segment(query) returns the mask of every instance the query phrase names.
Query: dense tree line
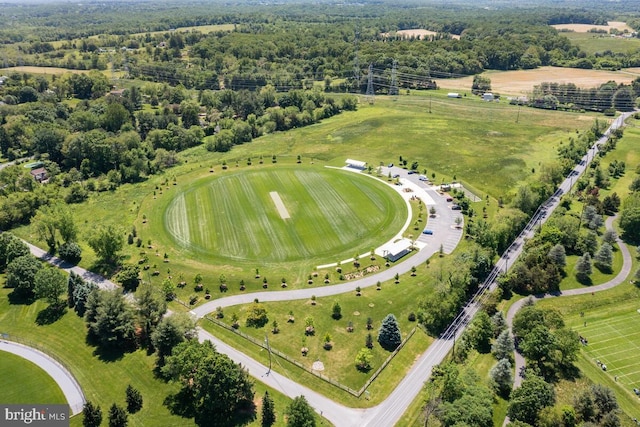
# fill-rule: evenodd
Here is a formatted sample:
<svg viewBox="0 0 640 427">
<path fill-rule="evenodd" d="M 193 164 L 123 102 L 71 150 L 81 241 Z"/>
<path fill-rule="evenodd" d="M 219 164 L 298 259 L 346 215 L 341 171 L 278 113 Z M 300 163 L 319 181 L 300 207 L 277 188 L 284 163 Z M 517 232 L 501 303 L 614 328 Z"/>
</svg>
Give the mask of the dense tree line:
<svg viewBox="0 0 640 427">
<path fill-rule="evenodd" d="M 68 68 L 105 70 L 107 65 L 136 77 L 199 89 L 255 89 L 269 84 L 280 90 L 308 88 L 315 82 L 339 79 L 335 88 L 341 90 L 366 90 L 367 67 L 370 63 L 377 69 L 389 70 L 394 60 L 398 62 L 399 86 L 410 88 L 435 88 L 431 78 L 475 74 L 487 69 L 525 69 L 548 65 L 609 69 L 640 65 L 640 57 L 637 53 L 615 54 L 606 51 L 597 56 L 587 56 L 548 24 L 560 22 L 581 22 L 597 24 L 612 18 L 609 11 L 537 9 L 522 13 L 514 9 L 484 10 L 468 7 L 448 8 L 390 4 L 383 2 L 364 14 L 359 6 L 345 5 L 339 9 L 318 5 L 302 5 L 292 2 L 286 5 L 225 5 L 225 12 L 211 13 L 205 4 L 197 2 L 171 9 L 171 16 L 165 16 L 171 2 L 161 2 L 150 7 L 138 2 L 127 8 L 126 14 L 118 13 L 125 3 L 101 7 L 97 5 L 84 6 L 83 17 L 100 17 L 100 24 L 82 19 L 71 24 L 64 6 L 36 6 L 15 11 L 24 24 L 4 32 L 5 40 L 17 42 L 4 58 L 5 66 L 25 65 L 56 66 Z M 233 23 L 233 29 L 204 33 L 197 30 L 182 33 L 168 30 L 179 26 Z M 398 35 L 397 30 L 422 28 L 434 31 L 437 35 L 424 40 Z M 383 93 L 388 90 L 391 76 L 388 71 L 379 73 L 376 89 Z M 40 40 L 26 40 L 23 32 L 38 26 Z M 360 69 L 354 74 L 356 46 Z M 63 41 L 55 49 L 52 40 Z M 40 13 L 46 13 L 48 19 L 43 22 Z M 101 34 L 101 38 L 87 38 L 94 34 Z"/>
</svg>

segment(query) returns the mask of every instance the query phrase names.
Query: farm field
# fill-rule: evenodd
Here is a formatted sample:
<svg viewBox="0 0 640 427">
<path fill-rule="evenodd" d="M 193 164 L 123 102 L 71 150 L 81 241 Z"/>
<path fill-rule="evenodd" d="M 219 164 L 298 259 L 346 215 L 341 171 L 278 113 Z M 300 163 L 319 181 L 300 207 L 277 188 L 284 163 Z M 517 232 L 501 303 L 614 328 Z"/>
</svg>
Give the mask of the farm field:
<svg viewBox="0 0 640 427">
<path fill-rule="evenodd" d="M 559 30 L 567 30 L 580 33 L 584 33 L 588 32 L 593 29 L 600 30 L 608 31 L 612 29 L 616 29 L 620 31 L 633 31 L 633 29 L 624 22 L 620 21 L 609 21 L 607 25 L 580 24 L 557 24 L 551 26 Z"/>
<path fill-rule="evenodd" d="M 0 401 L 5 404 L 24 403 L 44 403 L 49 404 L 66 403 L 65 397 L 56 382 L 44 371 L 39 367 L 31 362 L 11 353 L 0 351 Z"/>
<path fill-rule="evenodd" d="M 212 260 L 223 258 L 253 265 L 257 262 L 286 262 L 304 260 L 320 263 L 332 262 L 366 252 L 391 238 L 402 229 L 408 214 L 400 196 L 387 185 L 356 173 L 314 166 L 276 166 L 259 169 L 247 169 L 238 172 L 230 171 L 215 177 L 208 177 L 182 187 L 165 208 L 162 224 L 175 243 L 200 258 L 208 257 Z"/>
<path fill-rule="evenodd" d="M 545 82 L 572 83 L 581 88 L 594 87 L 612 80 L 621 83 L 629 84 L 636 78 L 640 76 L 638 72 L 632 69 L 625 71 L 587 70 L 547 66 L 531 70 L 501 71 L 488 71 L 480 74 L 491 79 L 492 91 L 504 96 L 518 96 L 525 95 L 531 92 L 535 86 Z M 473 76 L 460 78 L 437 80 L 438 87 L 446 89 L 465 91 L 470 91 L 473 80 Z"/>
<path fill-rule="evenodd" d="M 567 32 L 562 34 L 583 50 L 589 55 L 608 50 L 615 53 L 625 53 L 636 50 L 640 47 L 640 39 L 636 38 L 626 38 L 612 37 L 607 34 L 602 34 L 578 32 Z M 622 72 L 634 72 L 631 68 Z"/>
</svg>

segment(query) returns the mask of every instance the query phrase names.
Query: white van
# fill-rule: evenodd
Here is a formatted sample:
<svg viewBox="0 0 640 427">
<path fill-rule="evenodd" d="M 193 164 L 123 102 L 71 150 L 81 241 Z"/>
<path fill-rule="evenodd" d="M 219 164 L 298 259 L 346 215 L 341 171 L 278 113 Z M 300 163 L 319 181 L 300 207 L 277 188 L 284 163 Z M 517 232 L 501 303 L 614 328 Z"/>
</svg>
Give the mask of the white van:
<svg viewBox="0 0 640 427">
<path fill-rule="evenodd" d="M 422 181 L 426 181 L 428 180 L 426 176 L 424 175 L 419 175 L 419 180 Z"/>
</svg>

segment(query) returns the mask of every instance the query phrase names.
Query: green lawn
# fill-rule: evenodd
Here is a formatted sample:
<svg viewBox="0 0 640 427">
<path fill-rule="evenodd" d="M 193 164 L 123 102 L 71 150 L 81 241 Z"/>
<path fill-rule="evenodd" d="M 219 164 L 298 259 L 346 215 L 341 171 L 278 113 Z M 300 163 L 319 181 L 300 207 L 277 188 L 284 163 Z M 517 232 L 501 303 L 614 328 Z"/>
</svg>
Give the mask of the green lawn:
<svg viewBox="0 0 640 427">
<path fill-rule="evenodd" d="M 265 168 L 228 171 L 216 177 L 207 177 L 179 187 L 163 198 L 155 201 L 151 213 L 154 218 L 152 232 L 162 244 L 171 245 L 161 234 L 163 230 L 172 238 L 173 244 L 187 250 L 180 255 L 214 263 L 233 262 L 250 268 L 259 263 L 278 263 L 305 260 L 309 269 L 318 264 L 334 262 L 367 252 L 383 243 L 400 231 L 408 216 L 402 198 L 386 184 L 359 174 L 316 166 L 275 166 Z M 282 202 L 283 212 L 278 211 L 274 196 Z"/>
<path fill-rule="evenodd" d="M 62 404 L 67 403 L 64 395 L 55 381 L 44 371 L 39 367 L 31 362 L 11 353 L 0 351 L 0 401 L 4 404 L 16 404 L 20 403 L 29 404 Z"/>
</svg>

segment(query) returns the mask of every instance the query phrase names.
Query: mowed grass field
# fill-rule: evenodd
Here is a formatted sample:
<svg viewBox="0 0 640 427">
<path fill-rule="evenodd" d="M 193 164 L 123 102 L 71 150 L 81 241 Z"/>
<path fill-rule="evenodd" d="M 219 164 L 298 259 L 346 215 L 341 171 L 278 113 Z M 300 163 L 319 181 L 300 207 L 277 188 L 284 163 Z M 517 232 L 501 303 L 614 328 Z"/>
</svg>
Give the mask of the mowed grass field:
<svg viewBox="0 0 640 427">
<path fill-rule="evenodd" d="M 0 351 L 0 401 L 4 404 L 63 404 L 67 403 L 65 398 L 61 390 L 57 384 L 48 374 L 35 364 L 18 356 L 8 352 Z"/>
<path fill-rule="evenodd" d="M 187 185 L 170 200 L 165 209 L 163 224 L 166 231 L 177 244 L 199 256 L 220 257 L 241 262 L 285 262 L 316 259 L 320 262 L 332 262 L 366 252 L 384 242 L 400 231 L 408 215 L 405 203 L 399 195 L 387 185 L 360 174 L 317 166 L 286 166 L 274 165 L 266 168 L 224 172 L 221 176 L 208 177 Z M 280 210 L 274 196 L 281 201 Z"/>
<path fill-rule="evenodd" d="M 629 389 L 640 388 L 640 364 L 638 357 L 640 350 L 640 330 L 639 326 L 640 320 L 640 302 L 634 301 L 616 307 L 614 314 L 609 310 L 597 313 L 590 313 L 587 325 L 580 328 L 581 333 L 589 339 L 589 345 L 582 350 L 595 362 L 599 360 L 606 365 L 608 374 L 618 378 L 618 382 Z"/>
</svg>

